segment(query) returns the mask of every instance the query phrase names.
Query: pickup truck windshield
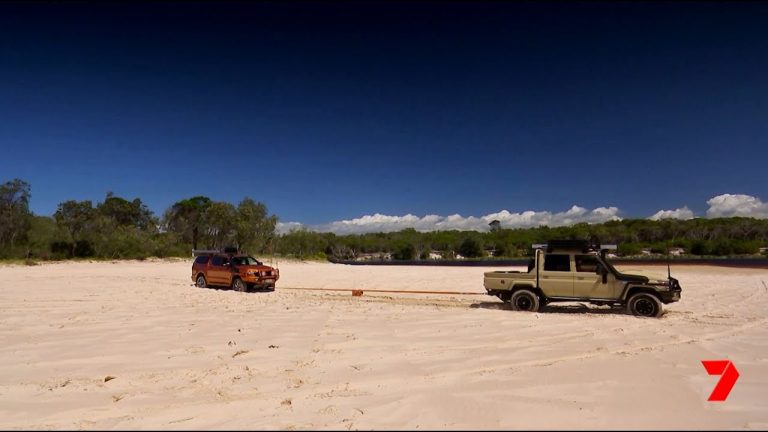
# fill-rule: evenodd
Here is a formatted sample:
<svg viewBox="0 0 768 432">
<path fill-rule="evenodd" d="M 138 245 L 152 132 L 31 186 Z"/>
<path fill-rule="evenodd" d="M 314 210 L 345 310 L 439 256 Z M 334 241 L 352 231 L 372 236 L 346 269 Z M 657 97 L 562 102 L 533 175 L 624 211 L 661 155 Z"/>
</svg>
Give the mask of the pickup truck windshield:
<svg viewBox="0 0 768 432">
<path fill-rule="evenodd" d="M 231 259 L 231 263 L 235 265 L 261 265 L 262 263 L 252 257 L 248 256 L 246 257 L 234 257 Z"/>
</svg>

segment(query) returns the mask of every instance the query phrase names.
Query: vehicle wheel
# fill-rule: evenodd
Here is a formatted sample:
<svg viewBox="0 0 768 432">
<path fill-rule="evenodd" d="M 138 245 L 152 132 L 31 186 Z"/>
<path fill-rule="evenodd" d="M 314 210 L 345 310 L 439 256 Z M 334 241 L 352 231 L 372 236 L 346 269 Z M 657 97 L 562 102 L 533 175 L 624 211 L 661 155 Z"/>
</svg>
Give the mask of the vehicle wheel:
<svg viewBox="0 0 768 432">
<path fill-rule="evenodd" d="M 233 287 L 235 291 L 242 292 L 246 292 L 247 290 L 247 285 L 242 279 L 238 278 L 236 278 L 233 282 Z"/>
<path fill-rule="evenodd" d="M 519 290 L 512 295 L 510 302 L 513 310 L 518 311 L 522 311 L 535 312 L 539 310 L 540 303 L 539 298 L 534 292 L 527 290 Z"/>
<path fill-rule="evenodd" d="M 207 288 L 207 282 L 204 276 L 201 274 L 200 276 L 199 274 L 196 280 L 196 286 L 200 288 Z"/>
<path fill-rule="evenodd" d="M 649 317 L 660 317 L 662 314 L 662 305 L 659 299 L 654 295 L 646 293 L 638 293 L 631 296 L 627 304 L 627 308 L 628 312 L 636 316 Z"/>
</svg>

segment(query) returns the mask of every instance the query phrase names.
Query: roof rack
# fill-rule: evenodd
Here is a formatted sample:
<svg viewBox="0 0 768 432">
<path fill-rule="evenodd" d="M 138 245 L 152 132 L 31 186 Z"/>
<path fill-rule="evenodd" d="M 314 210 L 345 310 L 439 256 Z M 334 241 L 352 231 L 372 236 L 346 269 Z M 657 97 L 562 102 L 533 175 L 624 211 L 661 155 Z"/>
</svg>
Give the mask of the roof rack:
<svg viewBox="0 0 768 432">
<path fill-rule="evenodd" d="M 584 240 L 550 240 L 548 243 L 532 244 L 532 249 L 537 250 L 544 250 L 547 252 L 551 252 L 555 250 L 579 250 L 583 252 L 598 251 L 617 250 L 617 244 L 594 244 Z"/>
<path fill-rule="evenodd" d="M 240 252 L 237 247 L 226 247 L 220 250 L 210 249 L 193 249 L 192 252 L 193 256 L 207 255 L 214 254 L 230 254 L 228 255 L 236 254 Z"/>
<path fill-rule="evenodd" d="M 549 240 L 548 243 L 548 251 L 557 250 L 577 250 L 588 251 L 590 247 L 590 242 L 583 240 Z"/>
</svg>

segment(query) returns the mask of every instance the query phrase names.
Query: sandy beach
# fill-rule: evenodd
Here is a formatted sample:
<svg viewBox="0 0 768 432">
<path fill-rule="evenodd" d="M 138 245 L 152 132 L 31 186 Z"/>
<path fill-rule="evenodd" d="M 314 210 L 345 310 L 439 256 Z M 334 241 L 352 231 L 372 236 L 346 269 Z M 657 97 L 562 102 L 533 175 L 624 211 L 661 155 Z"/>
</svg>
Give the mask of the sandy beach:
<svg viewBox="0 0 768 432">
<path fill-rule="evenodd" d="M 354 298 L 347 292 L 300 291 L 290 287 L 459 291 L 483 293 L 482 274 L 488 268 L 347 266 L 324 263 L 280 262 L 281 277 L 275 292 L 247 293 L 193 287 L 190 277 L 191 262 L 146 261 L 142 262 L 84 262 L 0 267 L 0 429 L 558 429 L 768 429 L 768 271 L 696 266 L 672 268 L 683 286 L 682 302 L 666 306 L 662 319 L 642 319 L 600 307 L 577 304 L 555 305 L 540 313 L 512 312 L 496 298 L 483 295 L 366 294 Z M 742 374 L 726 402 L 714 403 L 706 400 L 720 377 L 707 375 L 700 360 L 731 359 Z"/>
</svg>

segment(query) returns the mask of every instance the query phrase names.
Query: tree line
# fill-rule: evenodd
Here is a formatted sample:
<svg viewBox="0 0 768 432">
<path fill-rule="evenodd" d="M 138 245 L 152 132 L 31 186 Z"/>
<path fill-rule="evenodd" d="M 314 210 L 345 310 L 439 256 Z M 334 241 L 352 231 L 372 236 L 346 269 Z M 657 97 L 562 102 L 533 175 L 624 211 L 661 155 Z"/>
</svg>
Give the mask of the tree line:
<svg viewBox="0 0 768 432">
<path fill-rule="evenodd" d="M 350 235 L 336 235 L 332 233 L 319 233 L 307 230 L 297 230 L 280 236 L 280 253 L 301 257 L 330 256 L 339 259 L 357 259 L 365 255 L 374 259 L 386 257 L 397 260 L 422 260 L 431 259 L 436 255 L 443 259 L 496 257 L 509 258 L 530 256 L 532 244 L 545 243 L 552 239 L 578 239 L 618 245 L 618 254 L 624 256 L 641 256 L 645 253 L 664 255 L 672 248 L 683 248 L 685 255 L 704 256 L 719 256 L 758 255 L 762 247 L 768 247 L 768 220 L 738 217 L 708 219 L 702 218 L 687 220 L 666 219 L 657 221 L 645 219 L 627 219 L 596 224 L 580 223 L 572 226 L 501 229 L 488 232 L 466 231 L 444 231 L 418 232 L 412 228 L 397 232 Z"/>
<path fill-rule="evenodd" d="M 86 258 L 141 259 L 149 257 L 191 256 L 191 248 L 220 249 L 227 246 L 233 246 L 257 255 L 270 252 L 275 240 L 277 217 L 269 214 L 266 205 L 245 196 L 236 207 L 232 203 L 214 201 L 207 197 L 197 196 L 175 202 L 158 218 L 138 197 L 131 200 L 110 193 L 100 202 L 69 200 L 59 203 L 53 216 L 34 215 L 30 210 L 31 185 L 23 180 L 15 179 L 0 185 L 0 258 L 53 259 Z"/>
<path fill-rule="evenodd" d="M 68 200 L 60 203 L 52 216 L 35 215 L 30 211 L 31 185 L 16 178 L 0 185 L 0 259 L 54 259 L 85 258 L 140 259 L 148 257 L 190 257 L 192 249 L 219 249 L 232 245 L 254 255 L 275 254 L 300 258 L 323 258 L 355 259 L 364 255 L 401 260 L 430 259 L 437 253 L 442 259 L 498 257 L 520 257 L 530 255 L 530 244 L 546 242 L 551 239 L 581 239 L 618 244 L 618 254 L 626 256 L 640 255 L 643 250 L 664 255 L 670 247 L 682 247 L 688 255 L 710 256 L 756 255 L 768 244 L 768 220 L 741 217 L 681 220 L 667 219 L 656 221 L 644 219 L 627 219 L 591 225 L 584 223 L 569 226 L 508 229 L 496 229 L 489 232 L 465 231 L 445 231 L 419 232 L 413 229 L 405 229 L 397 232 L 342 235 L 300 229 L 279 235 L 276 231 L 278 217 L 270 214 L 265 204 L 245 196 L 237 205 L 212 200 L 204 196 L 196 196 L 175 202 L 162 215 L 156 216 L 138 197 L 131 200 L 108 193 L 102 202 Z"/>
</svg>

